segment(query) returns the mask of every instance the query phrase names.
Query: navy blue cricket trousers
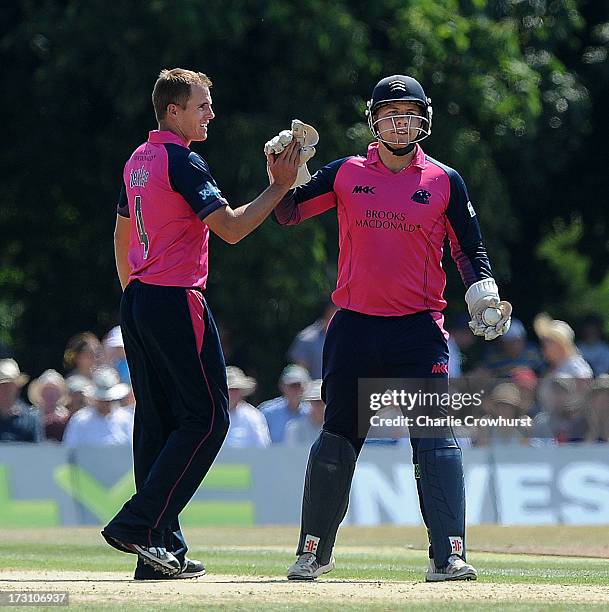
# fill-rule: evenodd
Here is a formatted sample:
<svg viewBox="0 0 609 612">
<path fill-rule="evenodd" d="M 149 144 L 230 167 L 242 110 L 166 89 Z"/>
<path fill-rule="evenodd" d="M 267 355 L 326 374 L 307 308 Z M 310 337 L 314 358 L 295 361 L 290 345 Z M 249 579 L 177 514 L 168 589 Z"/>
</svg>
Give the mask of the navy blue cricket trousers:
<svg viewBox="0 0 609 612">
<path fill-rule="evenodd" d="M 429 380 L 437 392 L 439 387 L 448 391 L 448 367 L 449 352 L 446 338 L 430 311 L 395 317 L 373 316 L 342 309 L 335 314 L 328 328 L 324 345 L 322 396 L 326 403 L 323 430 L 348 439 L 358 455 L 365 440 L 358 428 L 358 378 L 396 378 Z M 449 426 L 441 428 L 411 430 L 412 455 L 421 511 L 430 539 L 429 557 L 434 557 L 438 567 L 443 567 L 459 541 L 465 546 L 465 493 L 460 449 Z M 319 503 L 319 489 L 308 494 L 313 504 Z M 318 449 L 314 443 L 311 452 L 310 463 Z M 306 486 L 303 514 L 307 511 Z M 338 505 L 345 513 L 348 505 Z M 464 556 L 464 547 L 457 551 Z M 435 412 L 429 416 L 443 416 Z"/>
<path fill-rule="evenodd" d="M 148 546 L 164 546 L 182 560 L 186 552 L 186 546 L 179 527 L 178 516 L 196 491 L 220 450 L 228 429 L 228 395 L 224 357 L 216 324 L 201 291 L 197 289 L 149 285 L 133 280 L 125 290 L 121 303 L 121 326 L 136 402 L 133 448 L 136 492 L 104 530 L 122 541 Z"/>
<path fill-rule="evenodd" d="M 437 365 L 447 366 L 449 355 L 447 341 L 431 313 L 426 311 L 408 315 L 392 317 L 371 316 L 341 308 L 334 316 L 328 328 L 323 353 L 323 382 L 322 391 L 326 404 L 324 430 L 340 435 L 350 440 L 358 454 L 366 438 L 357 435 L 358 378 L 396 378 L 449 380 L 447 372 L 435 371 Z M 419 438 L 411 438 L 413 449 L 413 462 L 416 463 Z M 455 441 L 450 429 L 445 432 L 451 444 Z"/>
</svg>

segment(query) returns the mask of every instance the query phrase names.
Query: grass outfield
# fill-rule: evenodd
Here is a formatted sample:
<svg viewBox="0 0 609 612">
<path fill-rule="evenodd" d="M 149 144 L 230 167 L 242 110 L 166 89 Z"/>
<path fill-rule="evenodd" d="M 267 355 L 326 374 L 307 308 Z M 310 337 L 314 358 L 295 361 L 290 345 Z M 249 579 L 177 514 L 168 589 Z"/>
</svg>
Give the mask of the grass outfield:
<svg viewBox="0 0 609 612">
<path fill-rule="evenodd" d="M 141 610 L 187 608 L 251 610 L 300 609 L 335 610 L 416 608 L 437 610 L 439 603 L 450 603 L 451 610 L 479 609 L 493 603 L 507 610 L 582 609 L 605 609 L 609 604 L 609 529 L 605 527 L 506 527 L 484 526 L 469 528 L 469 560 L 479 569 L 478 583 L 426 584 L 422 581 L 426 562 L 424 529 L 390 527 L 341 529 L 336 550 L 337 569 L 315 583 L 292 583 L 285 580 L 285 568 L 292 562 L 298 530 L 286 527 L 193 529 L 187 532 L 193 558 L 203 559 L 209 574 L 197 580 L 144 583 L 131 581 L 134 556 L 119 553 L 105 544 L 96 528 L 0 530 L 0 591 L 68 590 L 73 604 L 80 608 Z"/>
</svg>

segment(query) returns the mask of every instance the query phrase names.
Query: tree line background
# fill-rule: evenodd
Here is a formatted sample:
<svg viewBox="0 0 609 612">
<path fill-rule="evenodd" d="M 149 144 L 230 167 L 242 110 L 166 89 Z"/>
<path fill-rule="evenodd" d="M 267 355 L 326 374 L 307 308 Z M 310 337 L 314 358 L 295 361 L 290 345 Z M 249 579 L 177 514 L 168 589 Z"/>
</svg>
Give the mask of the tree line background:
<svg viewBox="0 0 609 612">
<path fill-rule="evenodd" d="M 0 340 L 31 374 L 60 365 L 66 339 L 87 328 L 101 335 L 116 323 L 121 290 L 114 269 L 112 235 L 123 164 L 155 125 L 149 93 L 161 68 L 181 66 L 205 72 L 213 79 L 214 119 L 206 142 L 193 145 L 207 160 L 219 185 L 233 207 L 251 200 L 267 183 L 262 145 L 295 116 L 316 126 L 322 137 L 310 170 L 348 154 L 364 153 L 370 138 L 363 111 L 374 84 L 386 74 L 407 73 L 421 80 L 434 105 L 433 137 L 424 143 L 426 152 L 461 171 L 478 212 L 502 295 L 514 302 L 515 314 L 527 324 L 542 309 L 573 322 L 587 313 L 609 313 L 607 156 L 609 92 L 609 3 L 604 0 L 222 0 L 155 0 L 114 3 L 103 0 L 14 0 L 0 13 L 0 48 L 3 86 L 0 94 L 6 139 L 0 151 Z M 336 280 L 337 238 L 336 215 L 330 212 L 295 228 L 280 228 L 270 220 L 235 247 L 211 237 L 208 300 L 226 332 L 230 358 L 259 377 L 262 387 L 271 393 L 294 333 L 318 317 L 321 302 L 328 298 Z M 463 288 L 453 263 L 447 258 L 449 314 L 464 312 Z"/>
</svg>

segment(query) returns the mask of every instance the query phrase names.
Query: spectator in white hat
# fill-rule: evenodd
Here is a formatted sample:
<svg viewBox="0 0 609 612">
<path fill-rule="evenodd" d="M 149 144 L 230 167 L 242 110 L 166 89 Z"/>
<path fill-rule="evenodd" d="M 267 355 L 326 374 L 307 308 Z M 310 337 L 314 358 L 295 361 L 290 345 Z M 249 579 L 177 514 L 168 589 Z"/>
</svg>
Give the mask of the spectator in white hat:
<svg viewBox="0 0 609 612">
<path fill-rule="evenodd" d="M 582 357 L 575 344 L 575 333 L 569 324 L 563 321 L 550 318 L 547 314 L 543 313 L 535 317 L 534 328 L 541 342 L 544 356 L 549 365 L 548 373 L 554 378 L 564 378 L 569 377 L 583 379 L 592 378 L 593 374 L 591 367 Z"/>
<path fill-rule="evenodd" d="M 88 391 L 90 395 L 90 404 L 76 412 L 69 421 L 64 434 L 63 444 L 69 448 L 86 446 L 95 447 L 113 445 L 131 444 L 133 431 L 133 412 L 121 407 L 118 403 L 129 393 L 129 385 L 120 382 L 119 375 L 112 367 L 102 367 L 92 373 L 93 385 Z"/>
<path fill-rule="evenodd" d="M 122 332 L 120 326 L 115 326 L 107 334 L 103 341 L 104 351 L 107 363 L 111 366 L 116 369 L 120 377 L 121 382 L 130 384 L 131 380 L 124 347 Z"/>
<path fill-rule="evenodd" d="M 534 329 L 540 340 L 543 354 L 549 366 L 547 371 L 540 383 L 538 390 L 539 397 L 544 410 L 549 401 L 549 397 L 553 380 L 566 378 L 574 380 L 576 391 L 586 390 L 589 381 L 593 378 L 593 372 L 590 366 L 582 357 L 575 344 L 575 333 L 569 324 L 560 320 L 555 320 L 543 313 L 536 316 L 534 323 Z"/>
<path fill-rule="evenodd" d="M 93 384 L 90 379 L 80 375 L 72 375 L 67 378 L 66 382 L 68 394 L 67 407 L 71 416 L 73 414 L 85 406 L 87 402 L 87 398 L 91 395 Z"/>
<path fill-rule="evenodd" d="M 239 367 L 229 365 L 226 369 L 228 386 L 230 423 L 228 433 L 223 446 L 243 448 L 248 447 L 264 448 L 270 445 L 271 441 L 268 426 L 265 418 L 259 410 L 243 399 L 255 391 L 256 379 L 247 376 Z"/>
<path fill-rule="evenodd" d="M 308 401 L 311 407 L 309 413 L 288 422 L 285 433 L 285 443 L 288 445 L 306 445 L 310 447 L 319 436 L 323 425 L 325 409 L 325 404 L 321 396 L 322 379 L 318 379 L 310 382 L 303 396 L 303 400 Z"/>
<path fill-rule="evenodd" d="M 133 390 L 131 386 L 131 379 L 125 352 L 122 332 L 120 326 L 114 326 L 108 333 L 104 339 L 103 344 L 106 363 L 112 367 L 118 372 L 121 382 L 129 385 L 129 392 L 121 401 L 121 406 L 133 411 L 135 408 L 135 398 Z"/>
<path fill-rule="evenodd" d="M 43 438 L 42 424 L 39 411 L 22 401 L 19 397 L 21 389 L 30 378 L 26 375 L 21 373 L 19 366 L 14 359 L 9 358 L 0 360 L 0 442 L 40 442 Z"/>
<path fill-rule="evenodd" d="M 310 412 L 310 404 L 303 400 L 303 395 L 310 380 L 309 372 L 300 365 L 290 364 L 283 369 L 279 381 L 279 388 L 282 394 L 281 396 L 262 403 L 258 408 L 265 415 L 273 444 L 283 442 L 287 423 L 292 420 Z"/>
<path fill-rule="evenodd" d="M 41 376 L 31 382 L 28 388 L 28 397 L 31 403 L 40 410 L 43 428 L 46 440 L 61 442 L 68 421 L 70 417 L 70 413 L 66 405 L 68 401 L 68 394 L 66 381 L 55 369 L 48 369 Z"/>
</svg>

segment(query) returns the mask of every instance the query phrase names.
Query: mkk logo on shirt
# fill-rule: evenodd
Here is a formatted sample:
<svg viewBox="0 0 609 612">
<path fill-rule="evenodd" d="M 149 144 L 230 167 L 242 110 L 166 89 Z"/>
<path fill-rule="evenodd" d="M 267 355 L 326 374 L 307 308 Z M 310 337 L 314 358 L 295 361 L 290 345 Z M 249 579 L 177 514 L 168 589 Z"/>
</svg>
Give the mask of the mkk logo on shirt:
<svg viewBox="0 0 609 612">
<path fill-rule="evenodd" d="M 411 200 L 421 204 L 430 204 L 429 199 L 432 194 L 426 190 L 422 189 L 417 191 L 411 196 Z"/>
<path fill-rule="evenodd" d="M 365 186 L 355 185 L 352 193 L 355 193 L 374 194 L 375 186 Z"/>
</svg>

